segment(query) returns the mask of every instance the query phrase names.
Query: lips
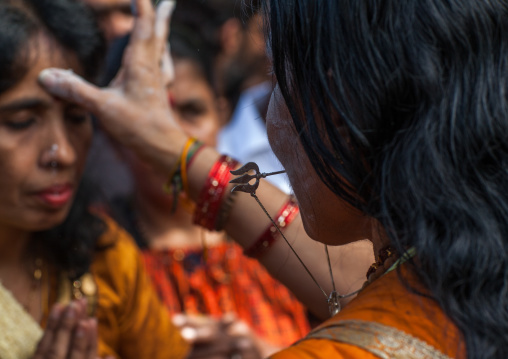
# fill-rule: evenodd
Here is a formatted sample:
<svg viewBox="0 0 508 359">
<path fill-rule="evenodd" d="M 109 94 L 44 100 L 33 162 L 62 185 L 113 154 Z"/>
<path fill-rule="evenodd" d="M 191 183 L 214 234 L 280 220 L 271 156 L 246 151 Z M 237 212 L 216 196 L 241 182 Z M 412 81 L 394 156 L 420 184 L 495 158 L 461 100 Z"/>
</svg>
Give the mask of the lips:
<svg viewBox="0 0 508 359">
<path fill-rule="evenodd" d="M 43 190 L 39 192 L 37 192 L 37 196 L 46 204 L 53 208 L 58 208 L 62 207 L 68 203 L 71 199 L 73 194 L 73 187 L 69 184 L 64 184 L 62 185 L 54 185 Z"/>
</svg>

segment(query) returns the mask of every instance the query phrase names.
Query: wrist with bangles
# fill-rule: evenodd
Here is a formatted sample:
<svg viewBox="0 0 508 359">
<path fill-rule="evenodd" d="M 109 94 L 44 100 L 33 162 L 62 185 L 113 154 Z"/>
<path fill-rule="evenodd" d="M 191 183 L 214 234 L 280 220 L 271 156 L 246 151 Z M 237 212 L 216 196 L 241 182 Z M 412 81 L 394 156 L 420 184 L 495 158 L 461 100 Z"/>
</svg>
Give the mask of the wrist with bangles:
<svg viewBox="0 0 508 359">
<path fill-rule="evenodd" d="M 226 222 L 232 207 L 236 193 L 230 193 L 226 195 L 226 189 L 229 183 L 231 176 L 230 171 L 234 170 L 239 163 L 228 156 L 223 155 L 215 162 L 210 171 L 204 186 L 195 206 L 193 223 L 201 226 L 209 230 L 221 231 Z M 185 143 L 178 161 L 174 164 L 164 188 L 165 191 L 173 195 L 173 211 L 175 210 L 181 193 L 189 194 L 188 171 L 198 154 L 205 146 L 200 142 L 194 138 L 189 138 Z"/>
<path fill-rule="evenodd" d="M 196 204 L 193 217 L 193 223 L 209 230 L 220 231 L 224 228 L 234 203 L 236 192 L 230 193 L 227 189 L 231 176 L 230 172 L 238 166 L 238 162 L 227 155 L 221 155 L 211 168 Z M 190 138 L 185 144 L 178 162 L 166 185 L 166 189 L 171 189 L 176 198 L 182 190 L 188 194 L 188 169 L 198 154 L 205 146 L 194 138 Z M 280 234 L 278 230 L 272 222 L 256 241 L 243 251 L 245 255 L 254 258 L 260 258 L 274 243 Z M 295 200 L 291 197 L 280 209 L 273 220 L 281 230 L 288 226 L 300 212 Z"/>
<path fill-rule="evenodd" d="M 265 254 L 275 242 L 280 234 L 278 230 L 272 222 L 263 233 L 254 243 L 244 250 L 245 255 L 252 258 L 258 258 Z M 290 197 L 288 201 L 282 206 L 277 214 L 273 219 L 273 220 L 280 230 L 282 230 L 288 226 L 297 216 L 299 212 L 299 208 L 293 197 Z"/>
<path fill-rule="evenodd" d="M 232 198 L 230 193 L 223 204 L 223 200 L 231 175 L 230 171 L 234 170 L 239 163 L 227 155 L 222 155 L 215 163 L 212 167 L 197 202 L 194 214 L 193 223 L 201 226 L 209 230 L 214 230 L 218 231 L 222 230 L 232 206 Z"/>
<path fill-rule="evenodd" d="M 174 164 L 167 181 L 163 188 L 165 192 L 173 195 L 173 200 L 172 213 L 176 210 L 178 203 L 179 196 L 183 189 L 188 194 L 188 170 L 193 161 L 198 153 L 206 146 L 195 138 L 189 138 L 186 142 L 180 156 L 178 161 Z"/>
</svg>

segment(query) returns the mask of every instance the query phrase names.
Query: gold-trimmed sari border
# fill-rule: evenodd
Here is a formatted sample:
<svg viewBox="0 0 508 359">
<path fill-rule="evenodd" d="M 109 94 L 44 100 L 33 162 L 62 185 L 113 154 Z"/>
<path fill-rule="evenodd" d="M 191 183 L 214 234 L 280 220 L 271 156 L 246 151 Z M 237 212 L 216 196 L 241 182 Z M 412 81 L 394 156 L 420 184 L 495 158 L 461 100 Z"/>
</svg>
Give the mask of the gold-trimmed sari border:
<svg viewBox="0 0 508 359">
<path fill-rule="evenodd" d="M 383 359 L 422 359 L 426 358 L 441 359 L 452 359 L 427 343 L 406 333 L 395 328 L 374 322 L 355 320 L 348 320 L 339 322 L 314 331 L 301 340 L 312 339 L 322 339 L 340 342 L 356 346 Z"/>
</svg>

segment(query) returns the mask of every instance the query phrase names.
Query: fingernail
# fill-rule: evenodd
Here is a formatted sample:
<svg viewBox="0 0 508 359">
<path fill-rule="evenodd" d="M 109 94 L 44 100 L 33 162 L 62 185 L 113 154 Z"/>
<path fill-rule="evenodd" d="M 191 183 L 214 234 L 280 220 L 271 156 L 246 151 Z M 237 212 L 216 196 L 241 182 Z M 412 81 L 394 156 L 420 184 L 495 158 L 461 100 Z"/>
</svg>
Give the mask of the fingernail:
<svg viewBox="0 0 508 359">
<path fill-rule="evenodd" d="M 40 73 L 38 77 L 39 82 L 42 84 L 46 86 L 54 86 L 58 79 L 58 77 L 57 70 L 53 69 L 45 69 L 40 72 Z"/>
<path fill-rule="evenodd" d="M 161 12 L 159 13 L 165 18 L 169 18 L 173 12 L 175 8 L 176 4 L 176 1 L 170 0 L 168 1 L 162 1 L 159 5 L 159 9 L 157 10 Z"/>
<path fill-rule="evenodd" d="M 197 337 L 197 332 L 195 329 L 187 327 L 187 328 L 182 329 L 181 334 L 182 337 L 188 341 L 192 341 L 196 339 Z"/>
<path fill-rule="evenodd" d="M 173 15 L 171 14 L 173 13 L 176 6 L 176 1 L 174 0 L 169 0 L 168 2 L 170 7 L 169 11 L 169 15 Z"/>
</svg>

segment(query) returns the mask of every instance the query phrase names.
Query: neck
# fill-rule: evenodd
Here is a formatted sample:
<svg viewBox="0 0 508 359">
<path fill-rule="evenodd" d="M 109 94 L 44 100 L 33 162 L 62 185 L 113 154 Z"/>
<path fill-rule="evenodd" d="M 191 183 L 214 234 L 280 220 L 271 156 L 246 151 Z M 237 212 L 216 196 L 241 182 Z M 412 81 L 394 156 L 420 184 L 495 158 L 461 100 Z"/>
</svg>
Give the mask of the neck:
<svg viewBox="0 0 508 359">
<path fill-rule="evenodd" d="M 374 220 L 372 220 L 373 222 L 371 226 L 372 230 L 371 240 L 373 244 L 374 255 L 375 255 L 377 261 L 378 254 L 381 250 L 389 246 L 390 244 L 389 238 L 384 230 L 378 222 Z"/>
<path fill-rule="evenodd" d="M 29 241 L 31 237 L 31 232 L 17 229 L 7 226 L 0 226 L 0 267 L 10 266 L 13 264 L 19 264 L 24 260 L 28 246 Z"/>
<path fill-rule="evenodd" d="M 164 204 L 155 203 L 138 192 L 135 199 L 135 207 L 138 211 L 138 217 L 140 228 L 148 242 L 148 246 L 152 249 L 198 248 L 202 248 L 204 236 L 206 236 L 207 245 L 213 244 L 217 244 L 222 241 L 222 237 L 208 232 L 204 233 L 203 229 L 197 226 L 192 223 L 192 214 L 186 211 L 182 205 L 179 205 L 174 213 L 171 213 L 171 208 Z"/>
</svg>

